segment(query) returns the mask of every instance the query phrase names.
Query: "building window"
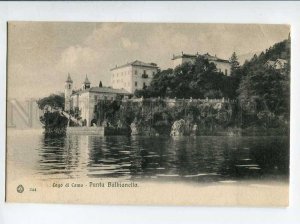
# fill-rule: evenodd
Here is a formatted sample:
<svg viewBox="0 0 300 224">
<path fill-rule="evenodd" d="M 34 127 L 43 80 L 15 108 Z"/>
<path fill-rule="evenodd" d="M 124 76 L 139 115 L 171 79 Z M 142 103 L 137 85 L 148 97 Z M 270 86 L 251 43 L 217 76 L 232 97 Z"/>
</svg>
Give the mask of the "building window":
<svg viewBox="0 0 300 224">
<path fill-rule="evenodd" d="M 135 87 L 137 87 L 137 82 L 135 82 Z"/>
<path fill-rule="evenodd" d="M 225 74 L 227 77 L 228 74 L 226 73 L 228 73 L 226 68 L 225 70 Z"/>
<path fill-rule="evenodd" d="M 137 75 L 137 70 L 135 70 L 135 75 Z"/>
<path fill-rule="evenodd" d="M 71 84 L 69 84 L 68 87 L 68 89 L 71 89 Z"/>
</svg>

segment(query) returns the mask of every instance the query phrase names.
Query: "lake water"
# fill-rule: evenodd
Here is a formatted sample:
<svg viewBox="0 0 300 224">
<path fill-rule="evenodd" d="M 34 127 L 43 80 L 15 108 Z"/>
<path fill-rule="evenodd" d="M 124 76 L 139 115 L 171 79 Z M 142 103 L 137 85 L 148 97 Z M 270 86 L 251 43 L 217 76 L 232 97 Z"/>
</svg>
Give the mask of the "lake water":
<svg viewBox="0 0 300 224">
<path fill-rule="evenodd" d="M 169 137 L 109 136 L 105 137 L 81 135 L 73 135 L 57 138 L 47 138 L 39 131 L 18 131 L 19 135 L 8 131 L 8 161 L 23 175 L 35 175 L 40 179 L 103 178 L 117 178 L 121 180 L 135 180 L 139 179 L 155 181 L 183 181 L 206 182 L 219 182 L 249 180 L 288 180 L 289 174 L 289 137 L 223 137 L 217 136 L 209 137 L 205 136 L 191 137 Z"/>
</svg>

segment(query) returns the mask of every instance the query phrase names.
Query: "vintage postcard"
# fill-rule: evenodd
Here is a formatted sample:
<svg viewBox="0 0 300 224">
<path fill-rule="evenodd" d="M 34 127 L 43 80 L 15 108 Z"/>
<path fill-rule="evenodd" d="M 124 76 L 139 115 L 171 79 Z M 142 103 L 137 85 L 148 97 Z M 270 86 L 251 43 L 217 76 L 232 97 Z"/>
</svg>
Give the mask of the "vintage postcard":
<svg viewBox="0 0 300 224">
<path fill-rule="evenodd" d="M 289 25 L 253 24 L 124 23 L 54 22 L 12 22 L 7 23 L 8 35 L 7 42 L 7 129 L 6 152 L 6 202 L 119 204 L 130 205 L 194 205 L 217 206 L 289 206 L 289 174 L 290 90 L 290 62 L 291 42 Z"/>
</svg>

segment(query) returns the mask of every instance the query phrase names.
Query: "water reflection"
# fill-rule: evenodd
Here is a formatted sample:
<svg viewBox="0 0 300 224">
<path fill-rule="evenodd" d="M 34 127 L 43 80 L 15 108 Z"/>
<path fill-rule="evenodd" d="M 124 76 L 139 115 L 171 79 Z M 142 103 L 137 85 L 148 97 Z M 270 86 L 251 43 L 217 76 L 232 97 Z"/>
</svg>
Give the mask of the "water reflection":
<svg viewBox="0 0 300 224">
<path fill-rule="evenodd" d="M 41 148 L 37 148 L 40 158 L 38 162 L 38 167 L 39 173 L 44 174 L 46 173 L 50 175 L 54 175 L 63 173 L 67 175 L 71 175 L 74 167 L 78 166 L 78 158 L 75 157 L 76 153 L 72 152 L 72 150 L 78 150 L 78 147 L 76 147 L 76 141 L 71 141 L 71 144 L 68 144 L 68 141 L 63 137 L 58 137 L 54 138 L 50 137 L 42 137 L 42 143 Z"/>
<path fill-rule="evenodd" d="M 179 180 L 204 182 L 249 179 L 275 178 L 280 179 L 288 177 L 289 169 L 289 142 L 287 137 L 198 137 L 180 137 L 176 138 L 162 137 L 139 137 L 109 136 L 105 137 L 81 135 L 69 135 L 59 138 L 41 137 L 42 144 L 37 150 L 39 157 L 36 166 L 37 172 L 46 178 L 79 178 L 83 177 L 96 178 L 143 179 L 174 181 Z"/>
</svg>

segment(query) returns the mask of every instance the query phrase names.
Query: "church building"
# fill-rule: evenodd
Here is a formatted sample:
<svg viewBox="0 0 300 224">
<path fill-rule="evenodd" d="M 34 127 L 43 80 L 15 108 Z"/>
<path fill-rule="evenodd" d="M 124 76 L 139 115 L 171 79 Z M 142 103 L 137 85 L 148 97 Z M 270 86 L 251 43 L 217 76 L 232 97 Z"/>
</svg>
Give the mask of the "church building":
<svg viewBox="0 0 300 224">
<path fill-rule="evenodd" d="M 72 110 L 78 109 L 80 112 L 80 116 L 86 125 L 87 126 L 91 126 L 91 121 L 95 118 L 94 113 L 95 107 L 100 100 L 114 100 L 117 96 L 124 97 L 129 97 L 131 94 L 127 91 L 123 89 L 114 89 L 110 87 L 103 87 L 101 82 L 98 86 L 91 87 L 91 84 L 87 76 L 82 84 L 81 88 L 78 90 L 73 90 L 73 82 L 69 73 L 67 79 L 65 83 L 65 108 L 64 108 L 66 112 L 70 112 Z"/>
</svg>

